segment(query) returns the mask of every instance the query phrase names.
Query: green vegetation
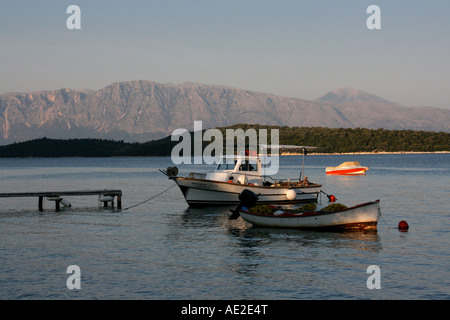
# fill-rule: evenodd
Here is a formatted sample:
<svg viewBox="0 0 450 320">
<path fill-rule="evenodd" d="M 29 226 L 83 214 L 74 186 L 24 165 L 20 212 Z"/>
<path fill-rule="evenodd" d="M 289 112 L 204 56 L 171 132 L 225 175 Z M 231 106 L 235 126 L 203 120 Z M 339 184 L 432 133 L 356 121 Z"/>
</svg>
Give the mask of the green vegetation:
<svg viewBox="0 0 450 320">
<path fill-rule="evenodd" d="M 218 128 L 223 132 L 228 128 L 236 129 L 241 127 L 244 131 L 250 128 L 257 129 L 270 129 L 279 129 L 279 144 L 315 146 L 319 148 L 314 152 L 321 153 L 338 153 L 361 152 L 425 152 L 450 151 L 450 133 L 406 130 L 396 130 L 374 129 L 357 128 L 353 129 L 347 128 L 335 128 L 337 129 L 318 127 L 288 127 L 252 125 L 243 124 L 245 125 L 236 125 L 225 128 Z"/>
<path fill-rule="evenodd" d="M 74 139 L 64 140 L 43 138 L 41 139 L 33 140 L 24 142 L 11 144 L 6 146 L 0 146 L 0 157 L 7 157 L 11 158 L 18 157 L 107 157 L 114 156 L 124 148 L 132 146 L 132 144 L 125 143 L 122 141 L 118 141 L 95 139 Z"/>
<path fill-rule="evenodd" d="M 268 138 L 272 129 L 279 129 L 279 144 L 303 145 L 319 147 L 313 152 L 322 153 L 373 152 L 425 152 L 450 151 L 450 133 L 406 130 L 362 129 L 364 128 L 348 129 L 342 128 L 334 129 L 318 127 L 288 127 L 253 125 L 243 124 L 220 128 L 225 140 L 225 129 L 255 129 L 258 134 L 258 129 L 268 129 Z M 163 139 L 142 143 L 128 143 L 121 141 L 94 139 L 76 139 L 62 140 L 45 138 L 24 142 L 11 144 L 6 146 L 0 146 L 0 157 L 99 157 L 122 156 L 170 156 L 172 148 L 180 142 L 171 140 L 170 136 Z M 203 142 L 204 147 L 211 142 Z"/>
</svg>

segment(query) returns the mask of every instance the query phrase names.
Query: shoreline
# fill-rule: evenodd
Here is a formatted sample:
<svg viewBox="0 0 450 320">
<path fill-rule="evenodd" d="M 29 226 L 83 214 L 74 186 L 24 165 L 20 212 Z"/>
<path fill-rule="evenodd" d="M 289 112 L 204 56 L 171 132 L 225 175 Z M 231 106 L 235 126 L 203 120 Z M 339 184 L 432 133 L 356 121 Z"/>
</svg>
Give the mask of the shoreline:
<svg viewBox="0 0 450 320">
<path fill-rule="evenodd" d="M 121 155 L 99 156 L 89 156 L 77 155 L 75 156 L 24 156 L 10 157 L 0 156 L 0 159 L 22 159 L 45 158 L 128 158 L 151 157 L 169 157 L 172 155 L 141 155 L 143 156 L 135 155 Z M 307 156 L 324 155 L 374 155 L 381 154 L 379 155 L 400 154 L 450 154 L 450 151 L 436 151 L 432 152 L 412 151 L 407 151 L 387 152 L 381 151 L 383 152 L 358 152 L 336 153 L 308 153 Z M 284 152 L 278 156 L 300 156 L 304 154 L 300 153 L 294 153 Z"/>
<path fill-rule="evenodd" d="M 371 151 L 373 152 L 358 152 L 336 153 L 310 153 L 306 154 L 311 156 L 316 155 L 375 155 L 379 154 L 382 155 L 387 154 L 385 155 L 394 154 L 446 154 L 450 153 L 450 151 L 436 151 L 432 152 L 418 151 L 407 151 L 387 152 L 383 151 L 377 152 Z M 288 153 L 282 153 L 281 156 L 291 156 L 304 155 L 301 153 L 292 153 L 286 152 Z"/>
</svg>

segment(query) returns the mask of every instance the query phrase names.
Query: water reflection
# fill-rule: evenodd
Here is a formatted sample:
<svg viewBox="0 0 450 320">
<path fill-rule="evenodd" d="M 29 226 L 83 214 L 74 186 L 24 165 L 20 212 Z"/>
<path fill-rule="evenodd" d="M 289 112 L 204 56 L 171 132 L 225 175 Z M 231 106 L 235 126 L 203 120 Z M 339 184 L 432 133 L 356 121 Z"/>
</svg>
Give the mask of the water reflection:
<svg viewBox="0 0 450 320">
<path fill-rule="evenodd" d="M 362 250 L 377 251 L 381 249 L 380 241 L 380 237 L 377 232 L 351 231 L 320 231 L 297 229 L 269 228 L 248 226 L 246 223 L 245 227 L 238 227 L 234 226 L 229 228 L 229 234 L 240 239 L 246 239 L 242 244 L 247 245 L 250 243 L 248 239 L 263 239 L 267 240 L 271 243 L 281 242 L 287 244 L 292 242 L 299 246 L 308 246 L 312 247 L 317 246 L 322 246 L 326 244 L 335 248 L 339 248 L 339 246 L 348 246 L 354 245 Z M 256 241 L 255 244 L 262 242 Z"/>
<path fill-rule="evenodd" d="M 278 242 L 288 243 L 293 242 L 300 246 L 313 246 L 322 245 L 327 243 L 332 246 L 347 245 L 351 242 L 362 250 L 368 250 L 375 251 L 379 250 L 380 237 L 376 231 L 350 231 L 346 230 L 322 231 L 282 228 L 255 227 L 241 218 L 234 220 L 229 220 L 229 211 L 234 206 L 221 206 L 217 207 L 195 208 L 187 208 L 179 215 L 173 215 L 169 223 L 176 227 L 189 228 L 213 227 L 225 230 L 229 236 L 238 239 L 242 247 L 253 247 L 263 244 L 265 245 Z"/>
<path fill-rule="evenodd" d="M 187 227 L 196 227 L 204 225 L 217 225 L 217 221 L 224 217 L 228 219 L 228 214 L 229 210 L 233 208 L 232 206 L 218 206 L 216 207 L 192 208 L 185 209 L 180 217 L 180 221 L 182 226 Z"/>
<path fill-rule="evenodd" d="M 379 235 L 375 233 L 351 232 L 321 232 L 304 230 L 250 227 L 243 228 L 230 227 L 229 235 L 236 238 L 236 251 L 240 258 L 236 264 L 234 270 L 238 274 L 246 276 L 253 276 L 257 275 L 275 277 L 277 273 L 285 272 L 287 277 L 294 276 L 304 281 L 307 275 L 321 274 L 324 269 L 342 267 L 342 261 L 347 260 L 346 264 L 350 264 L 359 258 L 364 258 L 373 254 L 380 252 L 382 248 Z"/>
<path fill-rule="evenodd" d="M 170 220 L 170 233 L 167 237 L 174 241 L 203 241 L 202 250 L 214 252 L 219 256 L 225 257 L 220 268 L 227 272 L 232 272 L 247 284 L 261 285 L 262 279 L 281 277 L 280 271 L 295 277 L 300 281 L 305 281 L 329 268 L 341 267 L 353 263 L 358 259 L 363 259 L 378 254 L 382 249 L 380 237 L 376 232 L 314 231 L 309 230 L 255 227 L 240 218 L 233 220 L 228 220 L 228 212 L 232 207 L 193 208 L 186 209 L 178 215 L 173 215 Z M 186 253 L 177 252 L 185 257 Z M 188 263 L 194 263 L 190 257 Z"/>
</svg>

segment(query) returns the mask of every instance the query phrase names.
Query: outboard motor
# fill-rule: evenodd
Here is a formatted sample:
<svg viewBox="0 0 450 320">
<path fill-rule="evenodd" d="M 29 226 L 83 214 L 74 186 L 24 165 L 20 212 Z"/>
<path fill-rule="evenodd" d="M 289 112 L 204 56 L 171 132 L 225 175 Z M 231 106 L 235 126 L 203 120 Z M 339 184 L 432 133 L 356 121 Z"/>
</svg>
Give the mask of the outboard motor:
<svg viewBox="0 0 450 320">
<path fill-rule="evenodd" d="M 233 210 L 229 209 L 232 213 L 229 218 L 230 220 L 234 220 L 238 218 L 240 209 L 243 207 L 251 208 L 251 207 L 255 206 L 256 203 L 258 199 L 258 195 L 255 194 L 255 193 L 248 189 L 244 189 L 239 195 L 238 197 L 240 201 L 240 202 L 236 209 Z"/>
<path fill-rule="evenodd" d="M 258 199 L 258 195 L 255 194 L 255 193 L 248 189 L 246 189 L 242 191 L 238 197 L 241 205 L 249 208 L 255 206 L 256 203 Z"/>
</svg>

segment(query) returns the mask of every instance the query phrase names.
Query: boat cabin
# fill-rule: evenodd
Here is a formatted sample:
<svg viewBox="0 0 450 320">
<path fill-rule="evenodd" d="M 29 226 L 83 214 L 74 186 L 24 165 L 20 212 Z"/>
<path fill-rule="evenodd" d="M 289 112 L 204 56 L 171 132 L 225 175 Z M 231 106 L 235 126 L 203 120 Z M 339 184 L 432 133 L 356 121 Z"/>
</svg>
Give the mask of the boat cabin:
<svg viewBox="0 0 450 320">
<path fill-rule="evenodd" d="M 222 156 L 219 160 L 218 164 L 214 170 L 205 174 L 191 172 L 189 176 L 191 178 L 233 183 L 245 184 L 262 185 L 263 183 L 263 166 L 259 157 L 257 156 L 249 156 L 233 155 L 231 156 Z"/>
<path fill-rule="evenodd" d="M 220 161 L 215 170 L 206 174 L 206 180 L 210 180 L 244 184 L 262 185 L 262 167 L 260 158 L 256 156 L 225 156 L 221 157 Z"/>
<path fill-rule="evenodd" d="M 246 154 L 234 155 L 222 155 L 219 160 L 219 162 L 214 171 L 206 173 L 199 173 L 191 172 L 188 178 L 195 179 L 224 182 L 260 186 L 274 185 L 269 182 L 266 185 L 266 178 L 276 181 L 270 176 L 270 167 L 264 164 L 264 161 L 260 161 L 267 155 L 246 152 Z M 276 183 L 279 187 L 283 183 L 287 186 L 295 184 L 309 185 L 314 183 L 308 182 L 305 176 L 303 181 L 300 177 L 304 176 L 303 169 L 299 179 L 287 179 L 287 183 L 281 179 L 277 179 Z M 303 167 L 304 169 L 304 158 L 306 154 L 305 148 L 316 148 L 312 147 L 287 145 L 276 145 L 270 147 L 277 149 L 303 149 Z M 267 145 L 263 145 L 261 146 L 267 149 Z"/>
</svg>

